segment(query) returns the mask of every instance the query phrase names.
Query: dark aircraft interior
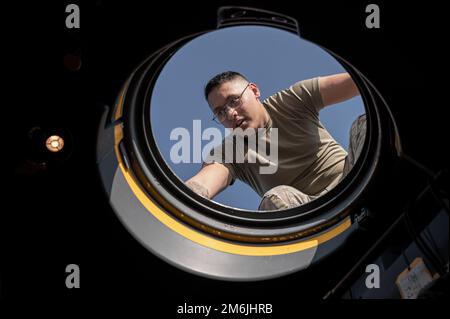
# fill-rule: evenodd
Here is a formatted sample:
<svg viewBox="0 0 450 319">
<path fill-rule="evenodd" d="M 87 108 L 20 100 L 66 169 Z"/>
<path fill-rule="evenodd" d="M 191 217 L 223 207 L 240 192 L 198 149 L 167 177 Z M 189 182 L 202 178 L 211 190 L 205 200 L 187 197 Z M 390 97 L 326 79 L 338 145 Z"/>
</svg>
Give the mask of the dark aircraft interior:
<svg viewBox="0 0 450 319">
<path fill-rule="evenodd" d="M 14 102 L 11 128 L 13 180 L 6 201 L 11 201 L 2 212 L 2 256 L 0 260 L 0 295 L 2 299 L 36 298 L 77 300 L 81 298 L 151 298 L 151 306 L 174 316 L 179 305 L 272 304 L 274 313 L 297 313 L 296 308 L 307 300 L 352 299 L 448 299 L 449 235 L 448 153 L 445 90 L 438 74 L 446 59 L 438 40 L 443 21 L 434 7 L 397 6 L 387 1 L 377 2 L 380 12 L 380 28 L 369 29 L 365 24 L 367 3 L 306 2 L 210 1 L 195 5 L 187 1 L 179 3 L 113 2 L 99 0 L 77 2 L 81 18 L 79 28 L 66 28 L 67 3 L 31 5 L 17 16 L 27 26 L 16 30 L 12 46 L 20 49 L 9 52 L 15 68 L 10 93 Z M 159 153 L 151 132 L 149 97 L 162 67 L 179 48 L 197 36 L 220 29 L 244 25 L 262 25 L 290 32 L 319 46 L 339 62 L 351 75 L 363 97 L 368 123 L 364 147 L 355 166 L 343 182 L 319 199 L 299 207 L 263 214 L 255 214 L 209 201 L 194 193 L 176 178 Z M 79 272 L 79 289 L 67 287 L 67 265 L 76 264 Z"/>
</svg>

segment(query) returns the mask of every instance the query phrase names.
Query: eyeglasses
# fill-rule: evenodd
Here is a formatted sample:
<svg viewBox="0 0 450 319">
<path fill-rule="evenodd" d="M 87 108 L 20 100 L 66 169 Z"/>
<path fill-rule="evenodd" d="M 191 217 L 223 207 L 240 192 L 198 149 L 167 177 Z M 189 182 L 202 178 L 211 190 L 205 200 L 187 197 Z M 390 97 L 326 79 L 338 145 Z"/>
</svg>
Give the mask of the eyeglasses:
<svg viewBox="0 0 450 319">
<path fill-rule="evenodd" d="M 233 109 L 237 109 L 242 106 L 242 97 L 245 91 L 251 83 L 248 83 L 242 92 L 239 96 L 233 98 L 223 106 L 218 108 L 217 107 L 218 111 L 215 112 L 213 117 L 212 120 L 219 124 L 223 123 L 226 119 L 228 111 L 228 108 Z"/>
</svg>

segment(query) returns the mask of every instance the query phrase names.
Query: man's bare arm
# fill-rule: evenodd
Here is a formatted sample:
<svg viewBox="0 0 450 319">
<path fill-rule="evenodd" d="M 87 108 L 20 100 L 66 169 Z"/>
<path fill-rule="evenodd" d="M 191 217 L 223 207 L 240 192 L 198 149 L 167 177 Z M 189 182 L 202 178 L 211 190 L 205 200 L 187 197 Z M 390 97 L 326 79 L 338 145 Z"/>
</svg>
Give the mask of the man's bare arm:
<svg viewBox="0 0 450 319">
<path fill-rule="evenodd" d="M 343 73 L 322 77 L 319 78 L 319 88 L 323 103 L 324 107 L 333 104 L 339 103 L 351 98 L 360 94 L 356 85 L 351 77 L 348 73 Z"/>
<path fill-rule="evenodd" d="M 231 176 L 229 169 L 225 166 L 221 164 L 217 163 L 214 163 L 203 166 L 202 168 L 198 173 L 184 183 L 196 193 L 206 198 L 211 199 L 228 186 L 230 182 Z"/>
</svg>

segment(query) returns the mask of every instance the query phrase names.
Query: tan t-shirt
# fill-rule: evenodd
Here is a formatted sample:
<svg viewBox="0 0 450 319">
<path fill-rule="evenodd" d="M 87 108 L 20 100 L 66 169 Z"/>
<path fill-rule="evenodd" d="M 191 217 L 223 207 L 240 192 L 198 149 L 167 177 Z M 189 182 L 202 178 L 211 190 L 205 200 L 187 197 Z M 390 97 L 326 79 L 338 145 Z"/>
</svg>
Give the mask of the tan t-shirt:
<svg viewBox="0 0 450 319">
<path fill-rule="evenodd" d="M 244 163 L 225 160 L 226 152 L 232 150 L 232 147 L 225 148 L 225 144 L 233 143 L 230 135 L 217 147 L 211 152 L 205 163 L 216 162 L 221 163 L 228 168 L 232 176 L 231 185 L 237 178 L 248 184 L 261 196 L 271 188 L 281 185 L 289 185 L 308 195 L 319 195 L 335 186 L 342 176 L 345 159 L 347 153 L 333 138 L 324 127 L 319 119 L 319 112 L 323 105 L 319 89 L 318 77 L 296 83 L 287 89 L 280 91 L 265 99 L 262 103 L 270 117 L 263 140 L 268 143 L 273 143 L 273 129 L 278 128 L 278 158 L 274 164 L 273 156 L 264 156 L 274 145 L 266 146 L 266 152 L 258 152 L 250 146 L 244 150 Z M 272 174 L 261 174 L 261 168 L 269 165 L 275 166 Z M 257 161 L 247 161 L 249 154 L 256 157 Z"/>
</svg>

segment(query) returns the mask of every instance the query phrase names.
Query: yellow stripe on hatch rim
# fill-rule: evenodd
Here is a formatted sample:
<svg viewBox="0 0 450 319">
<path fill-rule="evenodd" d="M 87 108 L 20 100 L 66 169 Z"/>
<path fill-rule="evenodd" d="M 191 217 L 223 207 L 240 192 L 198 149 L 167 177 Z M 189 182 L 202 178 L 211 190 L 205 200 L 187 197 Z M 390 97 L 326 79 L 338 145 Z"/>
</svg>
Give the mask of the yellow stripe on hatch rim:
<svg viewBox="0 0 450 319">
<path fill-rule="evenodd" d="M 349 216 L 343 222 L 322 234 L 299 242 L 279 245 L 263 246 L 246 245 L 227 242 L 220 240 L 191 229 L 162 210 L 156 202 L 143 191 L 125 167 L 119 151 L 118 145 L 122 138 L 123 134 L 121 125 L 116 125 L 114 134 L 115 138 L 115 153 L 122 173 L 131 190 L 144 207 L 158 220 L 173 231 L 186 238 L 200 245 L 219 251 L 232 254 L 251 256 L 268 256 L 281 255 L 293 253 L 316 247 L 325 242 L 332 239 L 346 230 L 351 226 L 351 221 Z M 123 89 L 119 98 L 115 118 L 118 119 L 121 114 L 125 89 Z"/>
</svg>

